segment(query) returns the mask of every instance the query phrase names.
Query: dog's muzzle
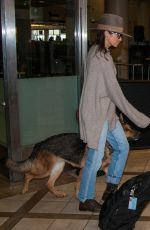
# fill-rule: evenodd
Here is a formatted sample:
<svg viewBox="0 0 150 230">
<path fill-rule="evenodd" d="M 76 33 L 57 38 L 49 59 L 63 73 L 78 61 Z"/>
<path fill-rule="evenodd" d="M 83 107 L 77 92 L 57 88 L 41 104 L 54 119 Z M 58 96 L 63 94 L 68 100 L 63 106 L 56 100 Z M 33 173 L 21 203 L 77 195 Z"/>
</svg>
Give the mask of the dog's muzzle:
<svg viewBox="0 0 150 230">
<path fill-rule="evenodd" d="M 128 141 L 136 141 L 140 140 L 142 136 L 141 132 L 137 132 L 137 134 L 136 135 L 132 137 L 128 137 Z"/>
</svg>

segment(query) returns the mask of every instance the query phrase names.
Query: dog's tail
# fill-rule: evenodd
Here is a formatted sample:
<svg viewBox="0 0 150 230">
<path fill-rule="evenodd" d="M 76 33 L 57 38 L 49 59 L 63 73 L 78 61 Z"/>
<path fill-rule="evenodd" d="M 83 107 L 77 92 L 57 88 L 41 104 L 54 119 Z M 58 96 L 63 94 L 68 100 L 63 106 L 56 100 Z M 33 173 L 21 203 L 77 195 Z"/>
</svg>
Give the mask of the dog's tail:
<svg viewBox="0 0 150 230">
<path fill-rule="evenodd" d="M 28 159 L 24 161 L 17 162 L 10 159 L 9 158 L 6 162 L 6 166 L 13 171 L 23 173 L 30 171 L 31 167 L 32 167 L 32 163 L 31 159 Z"/>
</svg>

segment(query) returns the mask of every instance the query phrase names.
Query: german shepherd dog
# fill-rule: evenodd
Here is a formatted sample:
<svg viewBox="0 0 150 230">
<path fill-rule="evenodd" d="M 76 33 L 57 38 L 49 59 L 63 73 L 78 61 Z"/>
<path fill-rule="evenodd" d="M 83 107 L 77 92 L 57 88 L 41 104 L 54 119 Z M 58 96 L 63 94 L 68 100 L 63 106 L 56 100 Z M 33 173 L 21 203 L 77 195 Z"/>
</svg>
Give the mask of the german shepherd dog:
<svg viewBox="0 0 150 230">
<path fill-rule="evenodd" d="M 78 178 L 77 176 L 76 191 L 76 195 L 79 188 L 80 180 L 85 161 L 86 155 L 86 144 L 82 142 L 78 133 L 66 133 L 64 134 L 60 134 L 52 136 L 45 140 L 39 143 L 35 144 L 31 154 L 28 159 L 18 162 L 8 159 L 6 163 L 7 167 L 14 171 L 25 174 L 24 180 L 24 184 L 22 192 L 23 194 L 27 192 L 29 187 L 29 182 L 33 179 L 40 178 L 49 177 L 47 185 L 50 192 L 54 194 L 57 197 L 64 197 L 67 195 L 62 191 L 60 191 L 55 188 L 55 183 L 56 181 L 63 171 L 65 164 L 67 163 L 76 168 L 81 169 Z M 107 173 L 107 169 L 110 163 L 111 158 L 112 148 L 108 143 L 106 143 L 105 150 L 104 158 L 102 162 L 101 170 Z M 139 132 L 133 129 L 126 123 L 125 123 L 122 118 L 121 122 L 127 137 L 127 138 L 131 138 L 134 140 L 139 138 Z"/>
</svg>

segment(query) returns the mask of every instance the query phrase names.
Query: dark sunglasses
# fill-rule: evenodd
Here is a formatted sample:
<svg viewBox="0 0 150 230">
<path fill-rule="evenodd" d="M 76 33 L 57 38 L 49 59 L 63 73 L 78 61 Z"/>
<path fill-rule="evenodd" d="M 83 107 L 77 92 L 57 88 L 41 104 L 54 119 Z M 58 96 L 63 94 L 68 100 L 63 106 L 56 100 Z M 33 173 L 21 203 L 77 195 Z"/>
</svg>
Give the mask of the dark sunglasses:
<svg viewBox="0 0 150 230">
<path fill-rule="evenodd" d="M 118 39 L 122 38 L 123 35 L 117 32 L 109 31 L 108 30 L 109 34 L 113 35 L 114 33 Z"/>
</svg>

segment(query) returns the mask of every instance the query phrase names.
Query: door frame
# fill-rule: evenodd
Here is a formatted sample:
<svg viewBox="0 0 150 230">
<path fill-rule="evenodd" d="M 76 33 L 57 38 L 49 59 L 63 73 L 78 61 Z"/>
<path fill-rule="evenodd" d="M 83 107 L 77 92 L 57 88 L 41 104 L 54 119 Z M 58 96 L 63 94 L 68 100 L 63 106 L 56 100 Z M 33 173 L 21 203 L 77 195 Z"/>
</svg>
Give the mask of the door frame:
<svg viewBox="0 0 150 230">
<path fill-rule="evenodd" d="M 2 44 L 3 56 L 3 60 L 4 92 L 5 111 L 6 125 L 6 129 L 7 147 L 8 157 L 13 159 L 15 160 L 19 160 L 21 159 L 20 146 L 20 134 L 18 105 L 18 101 L 17 80 L 17 71 L 16 48 L 16 40 L 15 17 L 14 0 L 1 0 L 1 13 L 2 35 Z M 11 181 L 13 181 L 17 179 L 17 178 L 16 174 L 10 172 L 9 176 Z"/>
<path fill-rule="evenodd" d="M 76 1 L 76 20 L 75 33 L 75 37 L 76 45 L 75 43 L 76 50 L 75 48 L 76 54 L 76 59 L 77 73 L 79 77 L 80 75 L 80 88 L 82 88 L 83 79 L 84 75 L 84 66 L 87 55 L 87 49 L 88 51 L 87 42 L 88 44 L 87 39 L 87 0 L 80 0 Z"/>
</svg>

